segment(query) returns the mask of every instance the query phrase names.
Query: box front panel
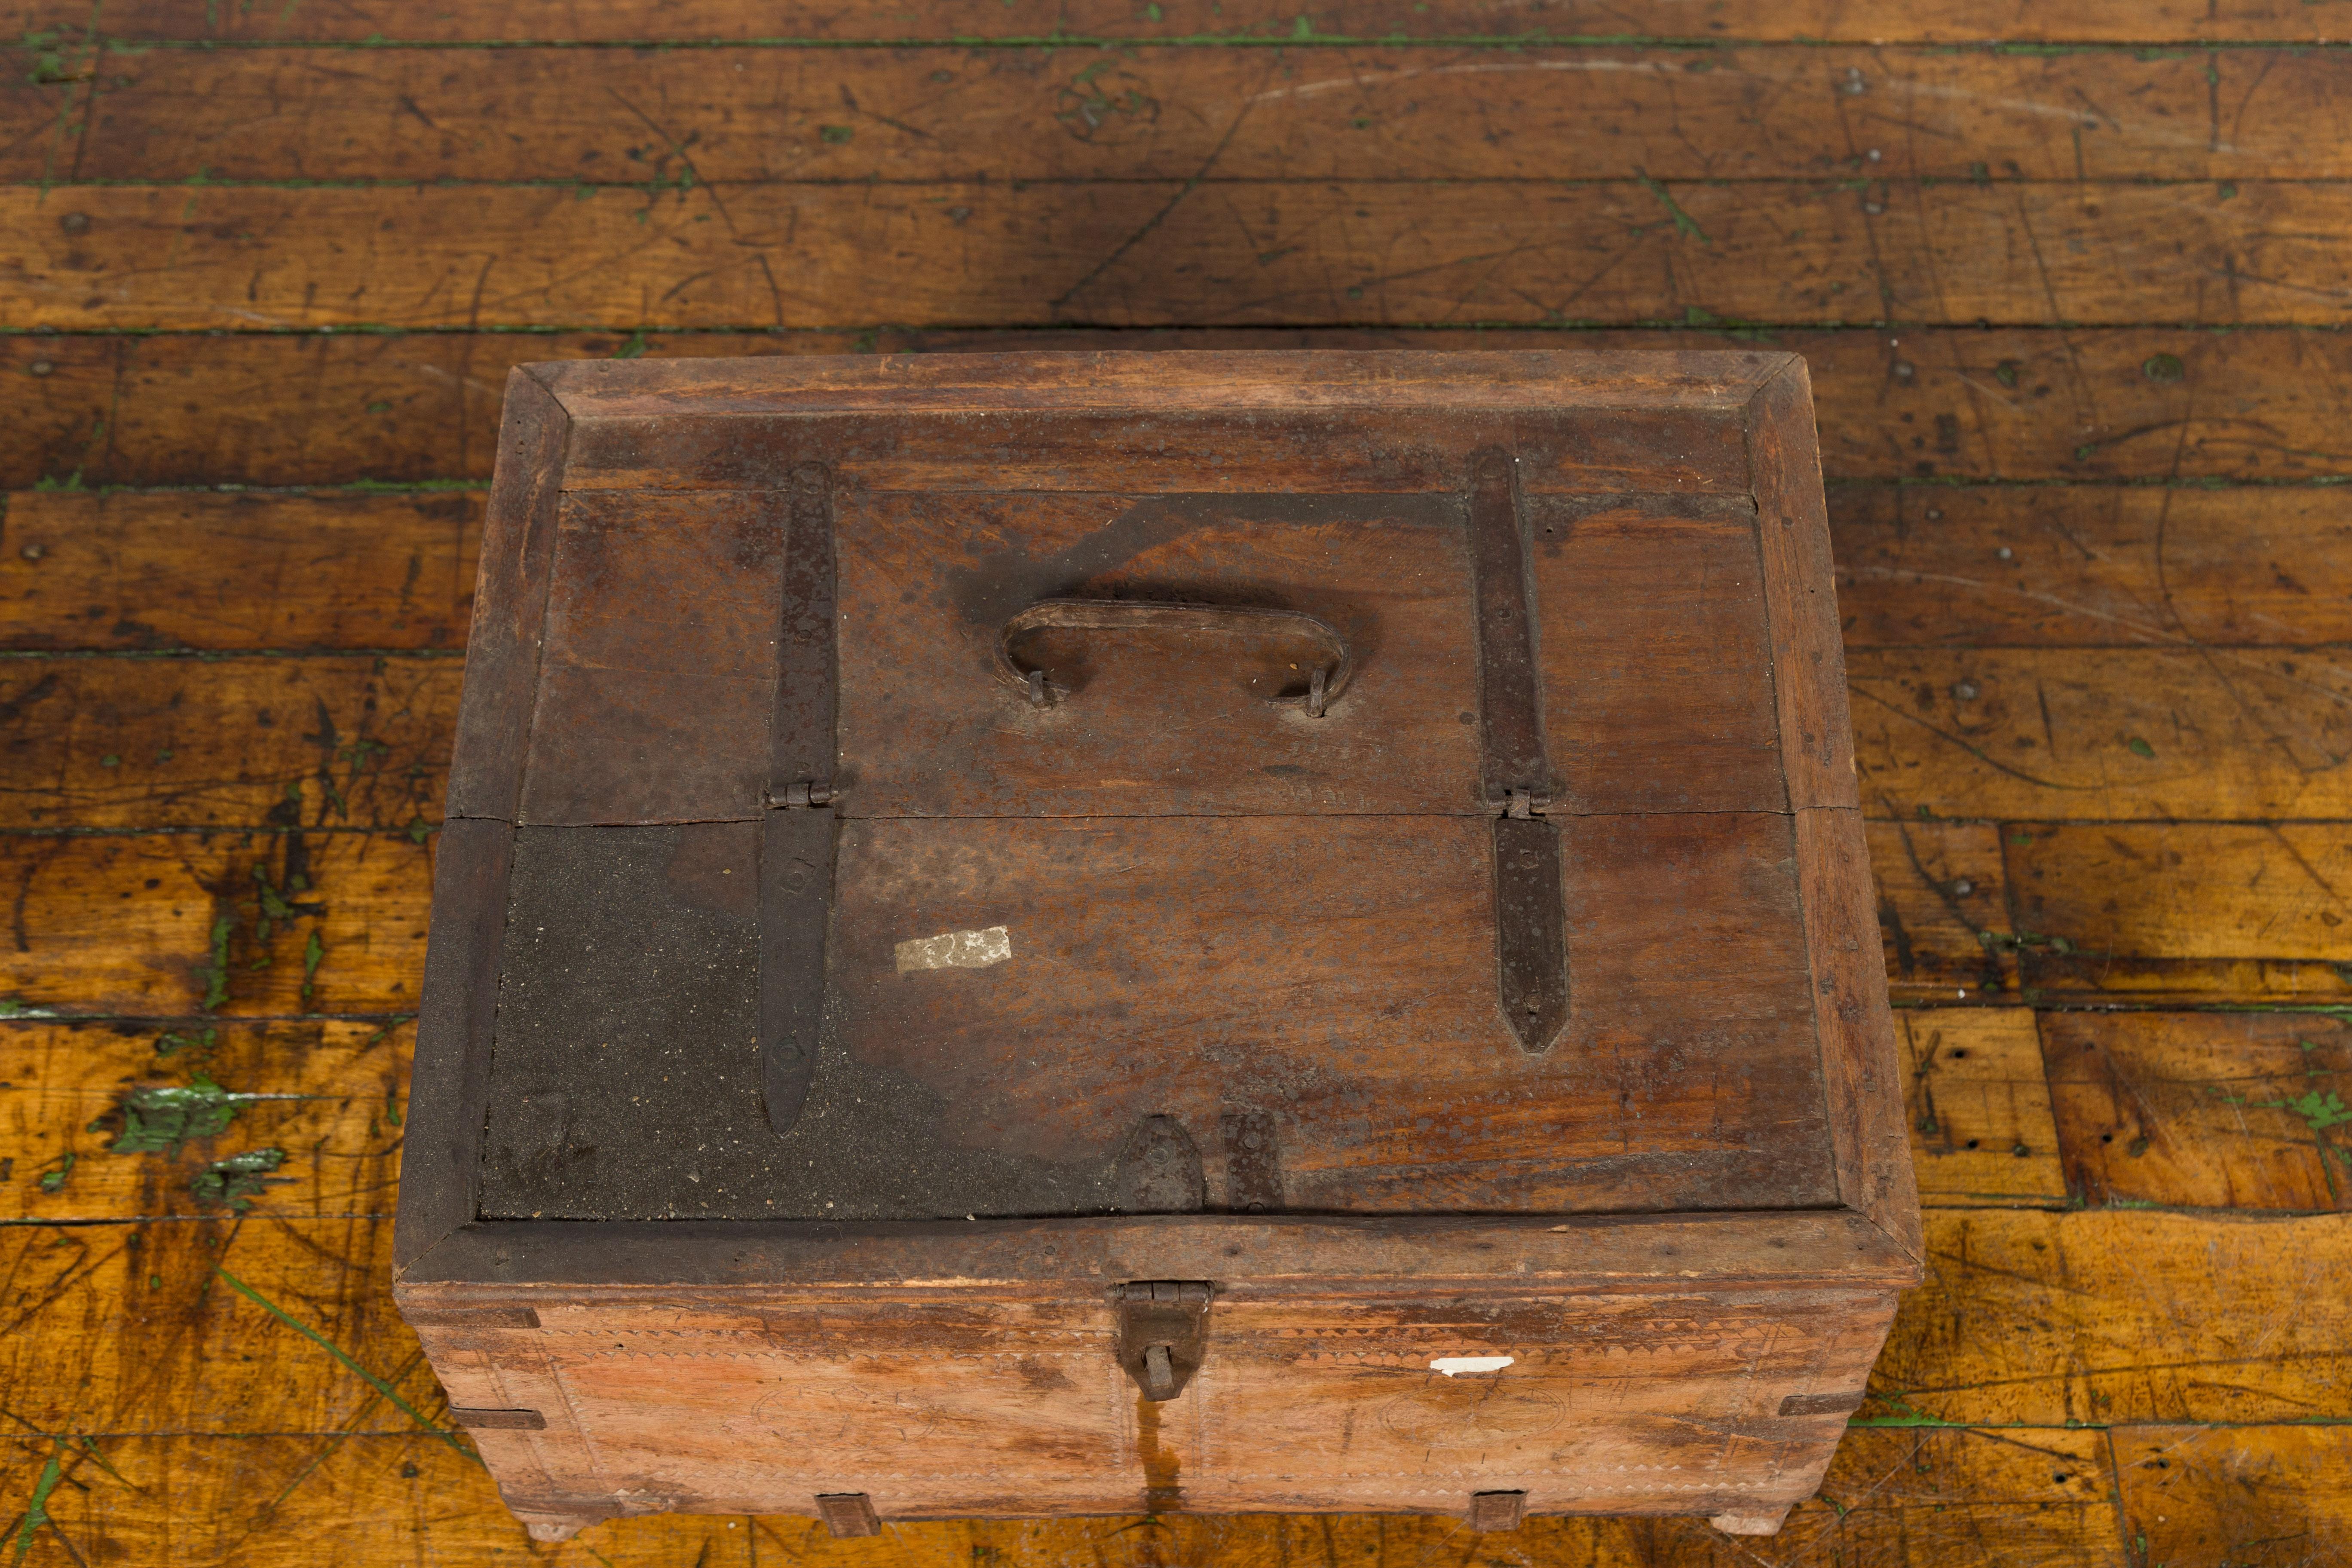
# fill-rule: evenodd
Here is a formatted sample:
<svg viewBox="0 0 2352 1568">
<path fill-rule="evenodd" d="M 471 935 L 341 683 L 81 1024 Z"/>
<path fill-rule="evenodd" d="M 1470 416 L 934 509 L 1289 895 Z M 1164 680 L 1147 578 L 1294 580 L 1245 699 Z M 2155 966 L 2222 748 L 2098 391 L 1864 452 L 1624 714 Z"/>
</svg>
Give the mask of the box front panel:
<svg viewBox="0 0 2352 1568">
<path fill-rule="evenodd" d="M 1306 1510 L 1462 1511 L 1474 1491 L 1523 1489 L 1534 1513 L 1711 1513 L 1743 1503 L 1795 1501 L 1815 1489 L 1893 1316 L 1885 1296 L 1832 1290 L 1743 1294 L 1730 1290 L 1682 1297 L 1580 1295 L 1562 1300 L 1471 1299 L 1448 1304 L 1223 1302 L 1214 1314 L 1211 1354 L 1181 1408 L 1185 1507 L 1220 1511 L 1265 1506 L 1272 1496 Z"/>
<path fill-rule="evenodd" d="M 1892 1316 L 1885 1292 L 1816 1289 L 1435 1301 L 1224 1298 L 1209 1309 L 1206 1359 L 1178 1398 L 1150 1402 L 1114 1361 L 1111 1311 L 1102 1301 L 742 1299 L 727 1305 L 543 1301 L 535 1326 L 433 1324 L 425 1335 L 454 1402 L 546 1423 L 539 1430 L 482 1432 L 482 1447 L 510 1499 L 583 1514 L 669 1510 L 811 1514 L 821 1493 L 865 1492 L 883 1518 L 1285 1509 L 1463 1512 L 1475 1491 L 1524 1490 L 1530 1512 L 1701 1513 L 1796 1500 L 1816 1486 Z"/>
</svg>

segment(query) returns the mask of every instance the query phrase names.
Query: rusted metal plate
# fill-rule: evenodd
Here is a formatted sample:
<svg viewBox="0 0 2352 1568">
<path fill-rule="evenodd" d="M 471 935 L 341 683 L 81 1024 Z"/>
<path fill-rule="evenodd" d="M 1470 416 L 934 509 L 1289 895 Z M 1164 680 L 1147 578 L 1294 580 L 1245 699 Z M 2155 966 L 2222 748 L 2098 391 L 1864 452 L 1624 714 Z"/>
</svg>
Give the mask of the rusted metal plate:
<svg viewBox="0 0 2352 1568">
<path fill-rule="evenodd" d="M 1548 799 L 1555 788 L 1545 742 L 1536 656 L 1536 607 L 1529 593 L 1514 458 L 1500 448 L 1487 447 L 1473 455 L 1469 469 L 1468 536 L 1475 577 L 1475 612 L 1477 625 L 1481 776 L 1485 802 L 1497 807 L 1513 791 Z"/>
<path fill-rule="evenodd" d="M 1561 825 L 1549 819 L 1496 817 L 1493 847 L 1496 881 L 1496 941 L 1499 997 L 1503 1011 L 1522 1049 L 1535 1055 L 1549 1049 L 1568 1022 L 1570 998 L 1560 846 Z"/>
<path fill-rule="evenodd" d="M 773 742 L 760 850 L 759 1042 L 762 1100 L 769 1125 L 780 1137 L 791 1131 L 802 1113 L 815 1069 L 826 990 L 826 941 L 835 880 L 837 669 L 835 538 L 831 476 L 822 465 L 808 463 L 793 469 L 788 489 L 787 540 L 781 588 Z"/>
<path fill-rule="evenodd" d="M 663 1215 L 751 1194 L 756 1173 L 773 1171 L 782 1157 L 761 1113 L 756 1026 L 760 824 L 740 822 L 638 827 L 523 827 L 516 835 L 503 965 L 484 1108 L 479 1205 L 482 1215 Z"/>
<path fill-rule="evenodd" d="M 447 1413 L 454 1426 L 473 1430 L 546 1430 L 547 1420 L 540 1411 L 529 1409 L 504 1409 L 463 1407 L 451 1405 Z"/>
<path fill-rule="evenodd" d="M 1502 812 L 1494 827 L 1495 931 L 1499 1005 L 1521 1047 L 1533 1055 L 1549 1050 L 1569 1018 L 1570 985 L 1559 828 L 1536 817 L 1550 806 L 1558 787 L 1549 751 L 1538 655 L 1538 611 L 1530 585 L 1516 460 L 1507 451 L 1489 447 L 1474 454 L 1470 466 L 1468 522 L 1478 619 L 1483 794 L 1487 808 Z M 1574 610 L 1574 594 L 1548 607 L 1563 618 Z"/>
<path fill-rule="evenodd" d="M 1208 1323 L 1213 1288 L 1206 1280 L 1129 1281 L 1113 1289 L 1109 1297 L 1117 1325 L 1116 1353 L 1119 1364 L 1148 1401 L 1160 1404 L 1177 1398 L 1200 1367 L 1207 1352 Z"/>
<path fill-rule="evenodd" d="M 769 780 L 770 802 L 781 803 L 786 791 L 797 784 L 829 791 L 834 782 L 836 752 L 837 655 L 835 524 L 831 477 L 824 466 L 809 462 L 793 468 L 786 492 L 787 534 L 776 601 L 778 615 L 773 757 Z"/>
</svg>

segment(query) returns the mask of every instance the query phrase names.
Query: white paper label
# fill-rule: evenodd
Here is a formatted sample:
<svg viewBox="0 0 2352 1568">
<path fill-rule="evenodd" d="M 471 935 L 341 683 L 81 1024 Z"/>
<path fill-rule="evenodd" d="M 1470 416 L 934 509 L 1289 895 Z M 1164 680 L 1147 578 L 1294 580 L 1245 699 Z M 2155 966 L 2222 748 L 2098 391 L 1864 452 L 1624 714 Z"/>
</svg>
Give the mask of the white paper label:
<svg viewBox="0 0 2352 1568">
<path fill-rule="evenodd" d="M 1514 1363 L 1515 1357 L 1504 1356 L 1462 1356 L 1435 1358 L 1430 1363 L 1431 1369 L 1449 1377 L 1462 1374 L 1497 1372 Z"/>
<path fill-rule="evenodd" d="M 985 968 L 1006 961 L 1013 957 L 1009 928 L 1002 925 L 981 930 L 955 931 L 899 942 L 895 949 L 896 968 L 900 974 L 919 971 L 955 968 Z"/>
</svg>

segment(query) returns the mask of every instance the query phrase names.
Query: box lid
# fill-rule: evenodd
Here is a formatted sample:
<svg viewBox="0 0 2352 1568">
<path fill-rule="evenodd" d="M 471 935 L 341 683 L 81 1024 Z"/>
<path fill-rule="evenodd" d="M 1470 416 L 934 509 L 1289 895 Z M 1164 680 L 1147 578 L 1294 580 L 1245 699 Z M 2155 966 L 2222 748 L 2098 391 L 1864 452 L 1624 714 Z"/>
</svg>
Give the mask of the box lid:
<svg viewBox="0 0 2352 1568">
<path fill-rule="evenodd" d="M 512 384 L 469 661 L 428 988 L 484 1130 L 449 1160 L 469 1219 L 908 1220 L 1184 1213 L 1523 1215 L 1832 1208 L 1907 1184 L 1861 840 L 1816 459 L 1801 363 L 1780 354 L 1206 353 L 963 356 L 531 366 Z M 446 861 L 462 837 L 484 861 L 460 886 Z"/>
</svg>

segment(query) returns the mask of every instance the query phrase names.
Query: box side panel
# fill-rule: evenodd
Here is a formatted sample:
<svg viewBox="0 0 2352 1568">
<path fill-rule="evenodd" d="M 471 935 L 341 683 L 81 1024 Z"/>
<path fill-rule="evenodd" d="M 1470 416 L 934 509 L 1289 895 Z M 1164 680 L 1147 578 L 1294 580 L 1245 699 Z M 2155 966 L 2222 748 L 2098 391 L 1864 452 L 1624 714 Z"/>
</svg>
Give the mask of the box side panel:
<svg viewBox="0 0 2352 1568">
<path fill-rule="evenodd" d="M 507 822 L 451 817 L 436 838 L 432 915 L 403 1150 L 394 1238 L 395 1267 L 404 1269 L 457 1227 L 473 1220 L 515 829 Z"/>
<path fill-rule="evenodd" d="M 571 489 L 774 489 L 795 463 L 824 461 L 844 488 L 940 493 L 1000 490 L 1162 492 L 1458 493 L 1474 451 L 1496 445 L 1515 452 L 1527 492 L 1647 491 L 1745 495 L 1751 492 L 1745 416 L 1738 409 L 1667 405 L 1641 409 L 1457 412 L 1433 386 L 1423 405 L 1300 413 L 1167 410 L 1146 399 L 1126 408 L 1061 410 L 1004 407 L 950 412 L 691 412 L 580 420 L 563 481 Z"/>
<path fill-rule="evenodd" d="M 1750 441 L 1772 648 L 1772 684 L 1790 805 L 1796 813 L 1797 857 L 1832 1146 L 1842 1199 L 1881 1226 L 1900 1248 L 1917 1258 L 1921 1246 L 1917 1195 L 1902 1110 L 1902 1089 L 1864 830 L 1813 411 L 1806 366 L 1795 358 L 1763 386 L 1749 407 Z"/>
<path fill-rule="evenodd" d="M 1904 1110 L 1904 1086 L 1875 914 L 1875 894 L 1861 814 L 1857 810 L 1808 809 L 1795 814 L 1796 848 L 1832 1139 L 1841 1199 L 1868 1217 L 1915 1259 L 1924 1256 L 1919 1202 Z"/>
<path fill-rule="evenodd" d="M 520 795 L 525 743 L 536 689 L 559 499 L 570 445 L 572 420 L 551 394 L 524 368 L 508 377 L 495 473 L 484 529 L 458 725 L 446 796 L 447 816 L 514 819 Z"/>
<path fill-rule="evenodd" d="M 1784 351 L 1728 350 L 1638 352 L 1556 349 L 1536 351 L 1282 350 L 877 354 L 548 362 L 529 367 L 586 415 L 597 417 L 639 416 L 690 410 L 726 412 L 795 407 L 954 409 L 986 405 L 1080 408 L 1108 404 L 1167 409 L 1234 407 L 1259 410 L 1412 409 L 1444 401 L 1500 410 L 1559 407 L 1622 409 L 1741 405 L 1791 357 Z"/>
<path fill-rule="evenodd" d="M 1773 695 L 1787 775 L 1790 807 L 1858 807 L 1860 803 L 1832 563 L 1812 404 L 1804 363 L 1791 356 L 1787 368 L 1762 387 L 1748 410 L 1750 451 L 1770 635 Z"/>
<path fill-rule="evenodd" d="M 1693 1292 L 1680 1297 L 1463 1298 L 1446 1302 L 1223 1302 L 1213 1317 L 1210 1354 L 1177 1414 L 1184 1507 L 1217 1512 L 1276 1507 L 1324 1510 L 1463 1511 L 1477 1491 L 1525 1490 L 1529 1513 L 1707 1513 L 1786 1505 L 1816 1489 L 1893 1317 L 1885 1293 L 1826 1290 Z"/>
<path fill-rule="evenodd" d="M 544 1337 L 533 1331 L 537 1315 L 527 1309 L 453 1304 L 430 1309 L 414 1304 L 396 1289 L 404 1316 L 416 1333 L 450 1405 L 453 1423 L 466 1430 L 511 1510 L 528 1516 L 596 1518 L 621 1512 L 655 1511 L 665 1505 L 657 1499 L 628 1499 L 601 1470 L 575 1413 L 568 1404 Z"/>
</svg>

